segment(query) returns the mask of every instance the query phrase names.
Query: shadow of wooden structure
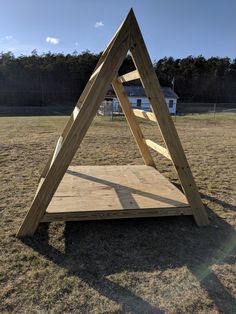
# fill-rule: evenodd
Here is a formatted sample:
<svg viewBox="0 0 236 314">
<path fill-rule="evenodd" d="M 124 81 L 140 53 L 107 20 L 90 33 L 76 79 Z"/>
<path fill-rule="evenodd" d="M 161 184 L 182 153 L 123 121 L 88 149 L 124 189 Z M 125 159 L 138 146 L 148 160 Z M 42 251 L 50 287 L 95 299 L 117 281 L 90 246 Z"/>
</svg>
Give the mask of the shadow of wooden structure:
<svg viewBox="0 0 236 314">
<path fill-rule="evenodd" d="M 180 215 L 193 215 L 198 226 L 208 225 L 209 221 L 172 119 L 169 113 L 157 78 L 132 8 L 101 56 L 97 65 L 77 103 L 73 112 L 58 141 L 55 149 L 42 174 L 37 191 L 31 206 L 18 232 L 19 237 L 33 235 L 40 222 L 60 220 L 64 221 L 73 220 L 84 220 L 157 216 Z M 83 168 L 72 168 L 66 173 L 72 159 L 80 145 L 111 83 L 115 92 L 144 161 L 146 169 L 142 166 L 131 168 L 126 166 L 118 170 L 115 166 L 111 166 L 100 168 L 91 167 Z M 136 79 L 140 79 L 146 94 L 151 104 L 152 112 L 148 113 L 138 110 L 132 110 L 127 96 L 124 90 L 123 83 Z M 153 149 L 172 161 L 181 183 L 184 194 L 167 181 L 157 170 L 149 148 Z M 145 139 L 136 120 L 136 116 L 152 121 L 156 121 L 166 146 L 163 147 L 149 139 Z M 128 52 L 130 52 L 137 70 L 118 77 L 118 71 Z M 149 188 L 152 192 L 147 196 Z M 79 175 L 71 175 L 75 172 Z M 93 202 L 89 201 L 93 196 Z"/>
<path fill-rule="evenodd" d="M 235 263 L 236 235 L 234 228 L 212 211 L 213 204 L 217 204 L 222 201 L 214 198 L 208 210 L 210 217 L 211 225 L 205 228 L 197 228 L 190 217 L 179 217 L 152 219 L 146 218 L 141 220 L 137 219 L 72 222 L 49 224 L 41 224 L 34 237 L 24 237 L 23 242 L 38 253 L 35 258 L 49 260 L 59 267 L 68 271 L 68 275 L 74 276 L 96 290 L 99 296 L 103 296 L 119 304 L 122 313 L 166 313 L 160 304 L 167 296 L 176 305 L 176 287 L 184 299 L 187 289 L 192 289 L 198 285 L 211 301 L 208 308 L 208 312 L 235 313 L 236 307 L 236 301 L 232 293 L 226 285 L 222 282 L 214 269 L 213 265 L 229 267 Z M 161 292 L 161 287 L 151 285 L 152 294 L 159 297 L 153 297 L 152 302 L 140 293 L 135 293 L 133 287 L 127 284 L 123 285 L 118 280 L 114 280 L 113 275 L 130 273 L 134 277 L 145 279 L 145 275 L 152 276 L 157 280 L 162 273 L 171 270 L 175 270 L 170 281 L 176 281 L 176 285 L 167 295 Z M 187 278 L 179 277 L 179 273 L 183 267 L 187 269 L 188 275 L 194 283 L 194 287 Z M 236 211 L 235 205 L 224 203 L 224 207 Z M 201 301 L 196 306 L 195 311 L 202 312 Z M 62 293 L 62 298 L 66 298 L 71 290 Z M 178 279 L 184 281 L 185 285 L 177 285 Z M 208 195 L 202 194 L 202 198 L 208 199 Z M 138 279 L 134 284 L 139 285 Z M 157 271 L 158 276 L 154 277 Z M 72 289 L 76 289 L 73 285 Z"/>
</svg>

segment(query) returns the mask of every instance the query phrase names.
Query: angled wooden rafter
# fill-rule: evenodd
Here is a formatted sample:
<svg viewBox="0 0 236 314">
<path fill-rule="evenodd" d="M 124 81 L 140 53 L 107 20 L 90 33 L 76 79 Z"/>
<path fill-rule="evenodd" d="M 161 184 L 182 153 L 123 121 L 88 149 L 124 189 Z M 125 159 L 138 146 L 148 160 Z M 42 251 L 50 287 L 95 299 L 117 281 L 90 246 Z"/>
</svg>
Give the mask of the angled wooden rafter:
<svg viewBox="0 0 236 314">
<path fill-rule="evenodd" d="M 170 116 L 162 94 L 158 80 L 155 73 L 138 25 L 132 8 L 128 15 L 101 56 L 97 65 L 77 103 L 75 108 L 58 141 L 55 149 L 51 157 L 45 167 L 42 174 L 39 186 L 30 208 L 17 234 L 20 237 L 29 235 L 33 235 L 41 221 L 45 221 L 44 216 L 48 206 L 64 175 L 70 163 L 81 143 L 103 99 L 110 84 L 112 84 L 144 161 L 146 165 L 156 167 L 148 147 L 154 147 L 172 160 L 179 177 L 182 186 L 196 222 L 199 226 L 208 224 L 208 219 L 186 158 L 173 122 Z M 153 112 L 145 116 L 152 120 L 157 122 L 167 148 L 162 148 L 154 145 L 152 141 L 144 139 L 142 132 L 135 118 L 137 111 L 131 109 L 127 95 L 125 93 L 122 83 L 139 77 L 151 104 Z M 125 75 L 118 77 L 118 71 L 128 51 L 130 50 L 133 60 L 136 66 L 136 70 Z"/>
<path fill-rule="evenodd" d="M 140 78 L 146 94 L 151 104 L 153 112 L 156 118 L 159 128 L 176 170 L 187 199 L 192 209 L 195 220 L 198 225 L 205 225 L 209 224 L 208 218 L 195 182 L 183 149 L 177 132 L 172 119 L 168 111 L 163 94 L 162 94 L 159 82 L 155 72 L 139 27 L 134 14 L 133 16 L 131 34 L 131 54 L 134 62 L 140 73 Z"/>
</svg>

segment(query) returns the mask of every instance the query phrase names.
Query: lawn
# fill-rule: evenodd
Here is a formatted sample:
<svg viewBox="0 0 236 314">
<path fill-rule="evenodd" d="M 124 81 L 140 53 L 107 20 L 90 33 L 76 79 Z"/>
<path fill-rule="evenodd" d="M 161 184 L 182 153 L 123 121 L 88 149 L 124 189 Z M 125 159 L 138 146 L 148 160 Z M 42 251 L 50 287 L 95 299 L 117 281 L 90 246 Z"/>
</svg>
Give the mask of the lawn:
<svg viewBox="0 0 236 314">
<path fill-rule="evenodd" d="M 210 226 L 198 229 L 191 217 L 156 218 L 129 220 L 61 223 L 41 224 L 34 237 L 21 240 L 14 237 L 33 198 L 40 174 L 68 117 L 0 117 L 0 211 L 1 215 L 0 234 L 0 313 L 7 313 L 236 313 L 236 179 L 236 114 L 217 114 L 215 121 L 212 115 L 198 115 L 178 117 L 175 123 L 177 128 L 210 219 Z M 142 164 L 142 160 L 131 136 L 126 122 L 121 118 L 116 118 L 113 122 L 106 118 L 97 117 L 71 164 L 86 164 Z M 174 183 L 179 183 L 170 161 L 154 153 L 153 155 L 160 171 Z M 141 127 L 146 137 L 162 143 L 156 124 L 143 122 Z"/>
</svg>

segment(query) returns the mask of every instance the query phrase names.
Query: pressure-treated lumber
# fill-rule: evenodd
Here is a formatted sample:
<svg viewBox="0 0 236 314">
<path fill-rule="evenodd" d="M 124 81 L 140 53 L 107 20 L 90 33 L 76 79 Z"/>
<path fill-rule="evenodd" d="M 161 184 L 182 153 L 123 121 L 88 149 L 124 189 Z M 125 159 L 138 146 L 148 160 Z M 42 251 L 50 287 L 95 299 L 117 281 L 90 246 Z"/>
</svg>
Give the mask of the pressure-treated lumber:
<svg viewBox="0 0 236 314">
<path fill-rule="evenodd" d="M 63 138 L 61 135 L 59 138 L 55 149 L 53 155 L 50 166 L 50 168 L 53 163 L 60 149 L 61 149 Z"/>
<path fill-rule="evenodd" d="M 169 154 L 168 150 L 160 145 L 149 139 L 146 139 L 145 142 L 147 145 L 148 146 L 154 150 L 161 154 L 167 158 L 171 160 L 170 154 Z"/>
<path fill-rule="evenodd" d="M 58 212 L 54 213 L 49 213 L 51 214 L 46 213 L 40 222 L 66 221 L 78 221 L 99 220 L 116 219 L 139 218 L 158 217 L 181 216 L 187 216 L 192 215 L 192 211 L 189 205 L 185 207 L 171 208 L 153 208 L 149 209 L 149 208 L 134 210 L 126 210 L 122 211 L 116 210 L 110 210 L 109 212 L 99 211 L 94 211 L 86 212 L 88 211 L 68 212 L 62 213 Z M 64 204 L 66 203 L 61 203 Z"/>
<path fill-rule="evenodd" d="M 68 133 L 74 122 L 74 121 L 77 116 L 79 112 L 79 110 L 88 94 L 89 91 L 93 83 L 96 76 L 94 74 L 104 61 L 107 56 L 119 33 L 125 21 L 124 21 L 120 26 L 114 35 L 107 47 L 102 54 L 95 68 L 82 93 L 68 121 L 65 126 L 63 131 L 61 135 L 63 139 L 65 139 Z M 50 167 L 51 163 L 55 150 L 54 150 L 49 159 L 42 172 L 41 177 L 41 179 L 45 177 Z"/>
<path fill-rule="evenodd" d="M 140 118 L 141 118 L 155 122 L 157 122 L 155 115 L 151 112 L 147 112 L 143 110 L 139 109 L 133 109 L 133 111 L 134 115 Z"/>
<path fill-rule="evenodd" d="M 103 65 L 103 63 L 101 63 L 99 67 L 93 72 L 90 78 L 90 80 L 93 80 L 96 75 L 98 74 L 101 69 Z"/>
<path fill-rule="evenodd" d="M 143 217 L 168 216 L 191 215 L 192 213 L 184 194 L 180 191 L 155 169 L 151 167 L 143 165 L 129 165 L 125 166 L 70 166 L 51 201 L 42 220 L 46 222 L 60 220 L 64 221 L 77 220 L 134 218 Z"/>
<path fill-rule="evenodd" d="M 155 72 L 145 44 L 140 30 L 134 14 L 132 12 L 131 39 L 131 55 L 136 67 L 139 71 L 141 81 L 152 107 L 152 110 L 155 116 L 164 141 L 169 152 L 174 165 L 179 177 L 182 186 L 193 212 L 196 222 L 199 226 L 203 226 L 209 224 L 208 216 L 207 215 L 194 180 L 180 141 L 172 119 L 168 111 L 163 94 L 162 94 L 159 82 Z"/>
<path fill-rule="evenodd" d="M 101 217 L 131 217 L 153 215 L 156 208 L 156 215 L 193 214 L 196 222 L 199 226 L 209 224 L 208 218 L 191 172 L 172 119 L 169 114 L 161 89 L 136 20 L 132 9 L 123 23 L 101 56 L 92 76 L 81 95 L 52 155 L 44 169 L 37 191 L 30 208 L 18 232 L 18 237 L 33 235 L 41 221 L 51 221 L 59 219 L 71 220 L 80 219 L 94 219 L 101 219 Z M 137 185 L 141 187 L 142 183 L 146 182 L 141 191 L 150 203 L 150 185 L 155 181 L 149 174 L 142 178 L 141 183 L 136 179 L 133 187 L 119 187 L 123 184 L 114 182 L 117 173 L 122 179 L 129 173 L 127 180 L 131 180 L 132 174 L 126 169 L 113 171 L 112 177 L 108 180 L 99 177 L 98 173 L 94 176 L 84 174 L 82 178 L 91 182 L 92 186 L 98 181 L 103 185 L 107 185 L 114 189 L 122 205 L 122 209 L 138 209 L 138 212 L 124 213 L 116 210 L 110 215 L 101 212 L 97 215 L 82 214 L 83 210 L 74 210 L 83 199 L 80 195 L 70 202 L 68 198 L 58 196 L 57 189 L 61 183 L 72 159 L 80 145 L 101 103 L 105 96 L 110 83 L 112 83 L 128 122 L 132 133 L 137 143 L 145 163 L 152 166 L 145 168 L 151 169 L 158 177 L 158 172 L 154 169 L 155 165 L 149 150 L 149 146 L 165 153 L 172 161 L 177 172 L 187 200 L 176 206 L 170 206 L 178 197 L 174 195 L 174 200 L 166 196 L 166 191 L 170 188 L 165 189 L 164 199 L 168 206 L 138 206 L 133 194 L 138 194 Z M 132 110 L 122 84 L 122 79 L 117 78 L 119 69 L 129 49 L 137 69 L 141 81 L 152 107 L 152 113 L 146 113 L 146 118 L 157 122 L 167 149 L 149 140 L 144 140 L 143 135 L 135 120 L 135 114 L 140 115 L 140 111 Z M 107 199 L 98 194 L 95 198 L 95 207 L 102 201 L 105 206 Z M 90 189 L 84 202 L 88 206 L 94 189 Z M 160 176 L 156 188 L 160 199 L 162 184 Z M 67 173 L 76 177 L 81 177 L 81 173 L 75 175 L 76 171 L 69 169 Z M 55 200 L 54 196 L 61 202 L 52 209 L 52 205 Z M 86 195 L 86 189 L 83 189 L 83 182 L 79 181 L 79 187 Z M 129 197 L 120 195 L 121 190 L 125 193 L 129 192 Z M 133 201 L 136 208 L 130 208 Z M 101 193 L 100 186 L 95 192 Z M 142 175 L 137 171 L 136 177 Z M 149 192 L 145 191 L 148 185 Z M 112 185 L 106 181 L 113 182 Z M 90 211 L 95 213 L 96 209 Z"/>
<path fill-rule="evenodd" d="M 30 209 L 27 214 L 17 234 L 20 237 L 28 235 L 33 235 L 37 228 L 57 188 L 73 157 L 84 137 L 97 111 L 100 104 L 104 98 L 109 84 L 117 74 L 122 62 L 126 56 L 129 46 L 129 34 L 131 18 L 131 12 L 130 12 L 112 45 L 109 52 L 105 58 L 103 66 L 96 77 L 90 89 L 88 94 L 83 103 L 77 116 L 66 137 L 63 142 L 63 144 L 56 157 L 53 164 L 48 171 L 44 181 L 42 185 L 34 199 Z"/>
<path fill-rule="evenodd" d="M 151 166 L 155 167 L 155 164 L 152 157 L 148 147 L 145 142 L 144 139 L 142 132 L 136 120 L 132 110 L 131 107 L 129 100 L 126 94 L 123 86 L 118 79 L 117 79 L 113 81 L 112 85 L 116 94 L 117 98 L 119 101 L 126 118 L 132 133 L 138 146 L 145 164 Z"/>
<path fill-rule="evenodd" d="M 135 71 L 130 72 L 118 77 L 118 81 L 120 81 L 122 83 L 128 82 L 133 80 L 140 79 L 140 76 L 138 70 L 133 70 Z"/>
</svg>

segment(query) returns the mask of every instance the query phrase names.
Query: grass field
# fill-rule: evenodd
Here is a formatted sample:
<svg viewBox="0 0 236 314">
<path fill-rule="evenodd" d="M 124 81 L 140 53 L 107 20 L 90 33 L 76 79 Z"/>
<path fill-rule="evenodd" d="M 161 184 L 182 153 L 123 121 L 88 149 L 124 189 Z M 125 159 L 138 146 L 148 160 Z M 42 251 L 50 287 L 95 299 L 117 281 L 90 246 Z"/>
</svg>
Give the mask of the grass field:
<svg viewBox="0 0 236 314">
<path fill-rule="evenodd" d="M 210 227 L 198 228 L 191 217 L 162 218 L 112 221 L 60 223 L 42 224 L 34 237 L 20 240 L 14 236 L 32 200 L 40 174 L 63 126 L 68 117 L 0 117 L 0 211 L 1 215 L 0 232 L 0 313 L 236 313 L 236 191 L 236 114 L 217 114 L 216 120 L 212 120 L 212 115 L 198 115 L 177 117 L 176 125 L 210 218 Z M 126 122 L 121 119 L 112 122 L 105 118 L 96 118 L 72 164 L 142 164 L 142 160 L 130 134 Z M 175 183 L 179 183 L 170 162 L 153 153 L 159 170 Z M 161 143 L 161 139 L 155 124 L 142 123 L 141 127 L 146 136 Z"/>
</svg>

